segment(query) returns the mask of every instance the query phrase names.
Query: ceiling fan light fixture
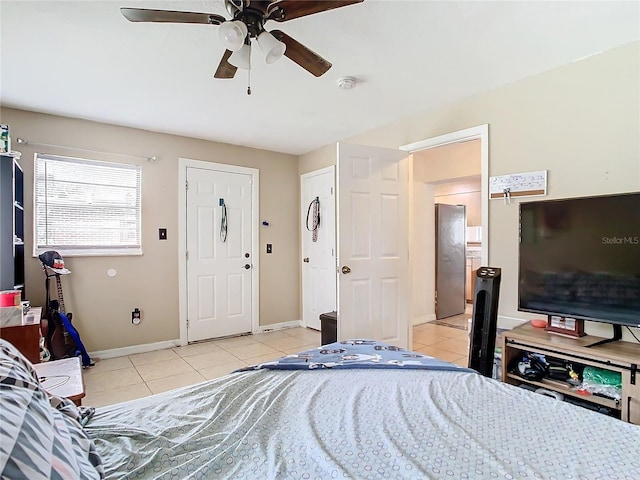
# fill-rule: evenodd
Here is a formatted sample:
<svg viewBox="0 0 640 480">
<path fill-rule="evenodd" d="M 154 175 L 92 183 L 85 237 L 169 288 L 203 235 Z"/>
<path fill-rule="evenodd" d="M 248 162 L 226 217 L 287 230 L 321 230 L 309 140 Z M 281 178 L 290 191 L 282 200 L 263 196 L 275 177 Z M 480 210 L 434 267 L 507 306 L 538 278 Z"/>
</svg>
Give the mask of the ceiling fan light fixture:
<svg viewBox="0 0 640 480">
<path fill-rule="evenodd" d="M 235 52 L 243 47 L 245 38 L 246 38 L 248 31 L 247 26 L 242 21 L 237 20 L 233 21 L 226 21 L 219 26 L 219 34 L 220 40 L 225 47 L 230 50 Z"/>
<path fill-rule="evenodd" d="M 257 40 L 258 44 L 265 55 L 265 61 L 267 64 L 271 64 L 279 60 L 284 54 L 287 46 L 282 42 L 278 40 L 270 33 L 265 30 L 258 35 Z"/>
<path fill-rule="evenodd" d="M 251 59 L 251 48 L 250 44 L 245 43 L 242 48 L 232 53 L 228 59 L 228 63 L 238 68 L 246 70 L 250 70 L 251 68 L 250 57 Z"/>
</svg>

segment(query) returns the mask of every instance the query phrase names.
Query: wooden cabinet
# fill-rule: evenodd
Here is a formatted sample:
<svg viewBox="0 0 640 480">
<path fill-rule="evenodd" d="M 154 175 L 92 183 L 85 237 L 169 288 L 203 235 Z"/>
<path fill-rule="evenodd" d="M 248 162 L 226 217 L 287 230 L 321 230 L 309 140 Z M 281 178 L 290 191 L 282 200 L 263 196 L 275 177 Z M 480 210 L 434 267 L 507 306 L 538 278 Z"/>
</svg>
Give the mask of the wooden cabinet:
<svg viewBox="0 0 640 480">
<path fill-rule="evenodd" d="M 475 291 L 475 280 L 476 276 L 475 273 L 481 265 L 481 259 L 478 257 L 466 257 L 466 286 L 465 290 L 467 303 L 473 303 L 473 298 Z"/>
<path fill-rule="evenodd" d="M 570 338 L 549 333 L 542 329 L 533 327 L 528 323 L 512 330 L 504 332 L 502 336 L 502 378 L 504 382 L 516 385 L 526 384 L 561 393 L 584 402 L 605 407 L 613 411 L 624 421 L 640 425 L 640 373 L 638 369 L 640 362 L 640 344 L 618 341 L 589 347 L 603 338 L 588 335 L 580 338 Z M 508 371 L 510 362 L 526 351 L 537 353 L 550 357 L 566 360 L 575 365 L 593 366 L 621 373 L 622 382 L 621 397 L 620 401 L 594 395 L 584 395 L 577 392 L 575 388 L 564 382 L 545 379 L 538 381 L 528 380 Z"/>
<path fill-rule="evenodd" d="M 11 343 L 33 364 L 40 362 L 40 326 L 38 322 L 37 324 L 12 326 L 0 328 L 0 337 Z"/>
<path fill-rule="evenodd" d="M 25 280 L 24 263 L 24 206 L 23 172 L 19 162 L 20 155 L 17 151 L 9 154 L 3 153 L 0 157 L 0 290 L 22 290 L 24 299 L 24 284 Z"/>
</svg>

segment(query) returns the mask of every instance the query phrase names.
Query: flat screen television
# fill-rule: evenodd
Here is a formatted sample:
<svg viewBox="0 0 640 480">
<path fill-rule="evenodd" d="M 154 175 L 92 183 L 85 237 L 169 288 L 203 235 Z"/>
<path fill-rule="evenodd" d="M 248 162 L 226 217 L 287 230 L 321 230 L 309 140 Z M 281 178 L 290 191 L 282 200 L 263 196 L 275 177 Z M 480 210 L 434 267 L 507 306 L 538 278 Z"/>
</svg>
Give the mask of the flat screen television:
<svg viewBox="0 0 640 480">
<path fill-rule="evenodd" d="M 519 279 L 518 294 L 518 310 L 523 311 L 614 324 L 614 335 L 621 336 L 621 326 L 640 327 L 640 193 L 623 194 L 520 203 Z"/>
</svg>

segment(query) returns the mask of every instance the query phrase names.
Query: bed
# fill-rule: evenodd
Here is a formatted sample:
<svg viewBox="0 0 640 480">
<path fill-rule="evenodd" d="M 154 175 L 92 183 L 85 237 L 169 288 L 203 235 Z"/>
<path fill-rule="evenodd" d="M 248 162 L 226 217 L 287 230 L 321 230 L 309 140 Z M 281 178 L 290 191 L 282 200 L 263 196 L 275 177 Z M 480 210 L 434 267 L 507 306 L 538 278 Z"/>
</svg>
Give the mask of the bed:
<svg viewBox="0 0 640 480">
<path fill-rule="evenodd" d="M 356 340 L 328 345 L 232 373 L 222 378 L 144 398 L 97 409 L 84 428 L 79 426 L 80 415 L 66 402 L 48 397 L 33 377 L 31 366 L 7 342 L 1 342 L 2 440 L 0 463 L 2 478 L 56 478 L 47 470 L 48 448 L 53 452 L 53 466 L 60 464 L 55 453 L 64 451 L 71 475 L 57 478 L 171 479 L 243 478 L 248 479 L 383 479 L 565 478 L 578 479 L 640 479 L 640 427 L 478 375 L 471 370 L 371 340 Z M 53 429 L 34 435 L 28 420 L 35 408 L 41 430 Z M 21 403 L 8 397 L 21 397 L 20 388 L 29 389 L 31 400 Z M 15 475 L 30 466 L 29 475 Z M 45 446 L 32 446 L 45 437 Z M 31 461 L 25 451 L 38 458 Z M 47 410 L 51 419 L 43 422 Z M 61 440 L 66 447 L 55 446 Z"/>
</svg>

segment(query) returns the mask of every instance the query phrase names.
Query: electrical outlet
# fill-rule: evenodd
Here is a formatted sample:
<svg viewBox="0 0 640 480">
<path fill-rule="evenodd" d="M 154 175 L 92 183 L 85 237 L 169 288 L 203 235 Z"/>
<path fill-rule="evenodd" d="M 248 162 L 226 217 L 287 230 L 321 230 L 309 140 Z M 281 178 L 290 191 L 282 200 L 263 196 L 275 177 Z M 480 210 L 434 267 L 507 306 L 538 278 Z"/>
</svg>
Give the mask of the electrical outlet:
<svg viewBox="0 0 640 480">
<path fill-rule="evenodd" d="M 165 228 L 160 228 L 159 231 L 159 240 L 166 240 L 167 238 L 167 229 Z"/>
<path fill-rule="evenodd" d="M 139 308 L 135 308 L 132 312 L 131 320 L 134 325 L 138 325 L 140 323 L 141 319 L 141 310 L 140 312 Z"/>
</svg>

